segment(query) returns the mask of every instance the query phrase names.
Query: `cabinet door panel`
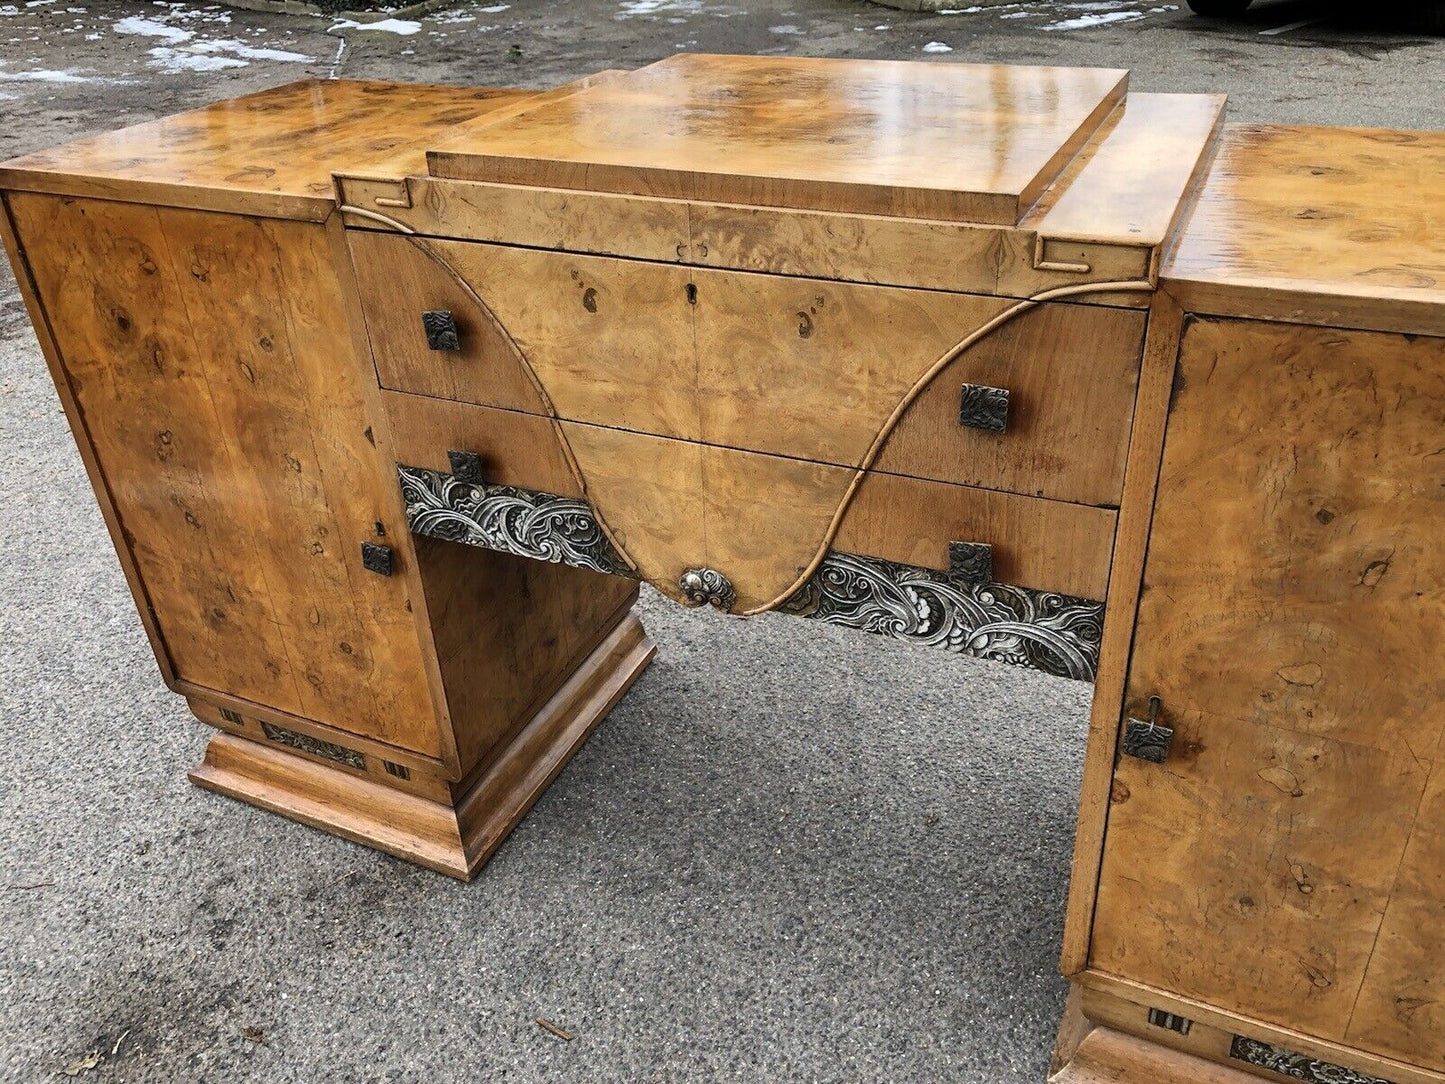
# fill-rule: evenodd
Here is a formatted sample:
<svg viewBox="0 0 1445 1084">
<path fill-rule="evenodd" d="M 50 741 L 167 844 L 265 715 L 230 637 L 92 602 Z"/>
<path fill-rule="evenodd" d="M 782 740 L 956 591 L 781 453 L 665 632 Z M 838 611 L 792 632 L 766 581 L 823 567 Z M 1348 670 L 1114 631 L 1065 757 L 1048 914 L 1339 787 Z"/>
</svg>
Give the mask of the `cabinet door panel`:
<svg viewBox="0 0 1445 1084">
<path fill-rule="evenodd" d="M 1445 916 L 1438 904 L 1441 850 L 1425 801 L 1445 725 L 1445 612 L 1440 593 L 1445 512 L 1445 340 L 1223 320 L 1198 320 L 1183 336 L 1128 683 L 1127 704 L 1137 713 L 1156 694 L 1177 734 L 1165 765 L 1122 757 L 1115 776 L 1091 955 L 1092 966 L 1252 1017 L 1408 1060 L 1441 1066 L 1439 1028 L 1408 1028 L 1400 1016 L 1426 1012 L 1433 987 L 1420 968 L 1445 935 Z"/>
<path fill-rule="evenodd" d="M 397 532 L 390 478 L 367 434 L 370 423 L 359 383 L 365 372 L 355 356 L 323 226 L 105 202 L 16 194 L 10 205 L 71 385 L 103 473 L 178 679 L 429 755 L 440 755 L 440 743 L 404 576 L 378 577 L 361 566 L 360 542 L 375 538 L 377 522 Z"/>
</svg>

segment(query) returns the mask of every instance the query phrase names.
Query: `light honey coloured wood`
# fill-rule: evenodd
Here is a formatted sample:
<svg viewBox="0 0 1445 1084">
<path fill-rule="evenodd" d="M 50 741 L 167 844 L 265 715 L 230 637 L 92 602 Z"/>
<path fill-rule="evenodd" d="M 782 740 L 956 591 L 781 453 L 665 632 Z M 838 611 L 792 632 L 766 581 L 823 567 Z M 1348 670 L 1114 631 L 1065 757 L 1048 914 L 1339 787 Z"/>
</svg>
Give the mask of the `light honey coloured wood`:
<svg viewBox="0 0 1445 1084">
<path fill-rule="evenodd" d="M 450 870 L 468 876 L 600 717 L 607 705 L 578 703 L 563 727 L 538 724 L 558 686 L 584 671 L 621 692 L 651 656 L 650 645 L 598 653 L 597 644 L 625 625 L 636 585 L 503 558 L 457 562 L 438 545 L 414 553 L 390 459 L 389 441 L 338 226 L 320 222 L 330 213 L 329 153 L 361 165 L 399 162 L 410 137 L 528 99 L 521 93 L 305 83 L 6 166 L 6 239 L 31 300 L 57 383 L 83 446 L 169 685 L 187 696 L 198 717 L 235 736 L 218 740 L 197 781 L 348 835 L 349 775 L 439 804 L 432 814 L 467 821 L 489 841 L 480 851 L 464 830 L 414 853 L 450 846 Z M 150 156 L 116 157 L 139 138 L 180 144 L 167 177 Z M 234 157 L 258 153 L 269 147 L 275 168 L 238 169 Z M 306 772 L 275 770 L 278 756 L 312 760 Z M 362 543 L 382 548 L 387 563 L 373 567 Z M 390 846 L 383 816 L 374 822 L 378 845 Z M 77 198 L 90 190 L 114 199 Z"/>
<path fill-rule="evenodd" d="M 1440 254 L 1440 178 L 1445 171 L 1445 133 L 1254 125 L 1238 125 L 1227 129 L 1195 210 L 1163 272 L 1168 288 L 1192 311 L 1326 325 L 1445 335 L 1445 263 Z"/>
<path fill-rule="evenodd" d="M 352 230 L 351 237 L 381 381 L 388 388 L 536 413 L 549 412 L 525 369 L 532 368 L 560 418 L 842 466 L 859 466 L 895 406 L 938 360 L 1011 306 L 1001 299 L 669 266 Z M 883 471 L 1098 505 L 1118 505 L 1142 339 L 1143 317 L 1107 308 L 1056 303 L 1023 314 L 967 350 L 940 372 L 891 434 L 875 467 Z M 1005 433 L 980 433 L 959 425 L 960 393 L 965 382 L 1009 389 L 1010 421 Z M 431 310 L 452 311 L 460 332 L 460 351 L 430 350 L 418 314 Z"/>
<path fill-rule="evenodd" d="M 360 567 L 360 542 L 376 536 L 375 524 L 390 519 L 377 496 L 375 465 L 362 462 L 365 427 L 346 330 L 332 325 L 340 307 L 335 278 L 315 273 L 329 258 L 307 225 L 18 193 L 9 200 L 42 303 L 62 318 L 51 325 L 144 580 L 177 679 L 220 690 L 433 756 L 441 754 L 404 583 L 373 576 Z"/>
<path fill-rule="evenodd" d="M 1445 930 L 1439 590 L 1445 337 L 1436 255 L 1441 135 L 1220 125 L 1218 96 L 1128 94 L 1122 71 L 687 56 L 541 93 L 306 82 L 0 166 L 6 243 L 166 678 L 220 735 L 196 782 L 462 877 L 473 874 L 652 655 L 631 609 L 640 577 L 681 602 L 687 569 L 730 577 L 735 613 L 772 609 L 839 555 L 859 555 L 867 576 L 910 576 L 943 592 L 891 595 L 872 617 L 904 626 L 1018 587 L 1088 599 L 1083 622 L 1101 642 L 1086 758 L 1062 965 L 1077 985 L 1054 1064 L 1057 1084 L 1232 1084 L 1244 1078 L 1443 1084 L 1439 968 Z M 408 533 L 397 463 L 497 504 L 490 550 Z M 593 530 L 623 553 L 615 577 L 562 563 L 557 530 Z M 1135 726 L 1154 694 L 1174 735 L 1159 764 L 1141 759 Z M 993 582 L 962 592 L 955 542 L 991 544 Z M 451 312 L 460 340 L 428 342 L 421 314 Z M 392 577 L 363 565 L 361 539 L 391 547 Z"/>
<path fill-rule="evenodd" d="M 530 111 L 428 155 L 433 176 L 821 210 L 835 210 L 1013 225 L 1126 93 L 1126 71 L 978 65 L 920 65 L 887 61 L 826 61 L 784 57 L 752 58 L 684 54 Z"/>
<path fill-rule="evenodd" d="M 319 79 L 296 82 L 136 126 L 83 138 L 50 150 L 36 152 L 0 165 L 0 188 L 57 193 L 313 221 L 323 221 L 334 210 L 331 173 L 339 168 L 388 174 L 419 170 L 425 145 L 460 124 L 495 110 L 509 110 L 532 97 L 528 92 L 487 88 L 411 86 L 393 83 Z"/>
<path fill-rule="evenodd" d="M 1445 1068 L 1430 1029 L 1412 1025 L 1434 981 L 1417 970 L 1443 936 L 1435 879 L 1425 872 L 1433 847 L 1428 788 L 1440 752 L 1442 672 L 1432 647 L 1441 634 L 1439 534 L 1445 522 L 1438 440 L 1445 392 L 1445 340 L 1211 319 L 1192 322 L 1183 339 L 1129 680 L 1130 708 L 1140 715 L 1146 696 L 1162 696 L 1177 736 L 1167 772 L 1126 757 L 1116 769 L 1090 961 L 1093 968 L 1192 996 L 1228 1011 L 1432 1068 Z M 1199 944 L 1219 944 L 1252 963 L 1246 975 L 1224 969 Z"/>
</svg>

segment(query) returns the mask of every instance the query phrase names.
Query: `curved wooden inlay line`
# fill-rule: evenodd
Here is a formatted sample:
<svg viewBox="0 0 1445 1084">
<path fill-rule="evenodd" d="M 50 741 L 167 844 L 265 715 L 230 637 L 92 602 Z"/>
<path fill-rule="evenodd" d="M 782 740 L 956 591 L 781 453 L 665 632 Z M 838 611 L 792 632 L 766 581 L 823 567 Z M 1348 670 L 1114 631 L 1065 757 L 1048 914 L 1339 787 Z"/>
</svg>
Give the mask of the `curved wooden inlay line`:
<svg viewBox="0 0 1445 1084">
<path fill-rule="evenodd" d="M 1156 283 L 1147 279 L 1078 283 L 1046 290 L 1020 301 L 988 320 L 942 354 L 909 389 L 890 414 L 858 464 L 810 562 L 784 591 L 764 605 L 742 611 L 738 616 L 756 616 L 777 609 L 807 583 L 827 556 L 861 483 L 878 458 L 890 435 L 907 411 L 945 368 L 986 337 L 1026 312 L 1046 302 L 1087 294 L 1121 292 L 1153 292 Z M 340 211 L 383 223 L 406 237 L 445 272 L 479 308 L 515 354 L 544 407 L 567 463 L 580 489 L 594 509 L 600 527 L 630 570 L 641 575 L 640 568 L 610 528 L 600 507 L 590 497 L 587 482 L 551 398 L 528 358 L 475 289 L 421 236 L 401 222 L 379 212 L 344 204 Z"/>
<path fill-rule="evenodd" d="M 858 465 L 820 544 L 811 561 L 787 589 L 765 605 L 741 612 L 744 617 L 759 615 L 779 607 L 807 583 L 826 557 L 860 484 L 878 457 L 888 438 L 905 413 L 942 370 L 973 346 L 1023 313 L 1051 300 L 1088 293 L 1154 291 L 1154 284 L 1147 280 L 1126 280 L 1104 283 L 1075 284 L 1047 290 L 1019 302 L 986 322 L 948 350 L 918 379 L 889 416 Z"/>
<path fill-rule="evenodd" d="M 641 570 L 609 525 L 601 508 L 590 497 L 586 479 L 561 423 L 559 415 L 551 398 L 528 358 L 486 302 L 463 276 L 421 236 L 404 224 L 384 214 L 350 205 L 341 205 L 340 211 L 380 222 L 394 229 L 408 240 L 447 274 L 479 309 L 493 328 L 508 346 L 518 361 L 542 404 L 562 452 L 582 494 L 592 508 L 599 527 L 631 571 L 641 576 Z"/>
</svg>

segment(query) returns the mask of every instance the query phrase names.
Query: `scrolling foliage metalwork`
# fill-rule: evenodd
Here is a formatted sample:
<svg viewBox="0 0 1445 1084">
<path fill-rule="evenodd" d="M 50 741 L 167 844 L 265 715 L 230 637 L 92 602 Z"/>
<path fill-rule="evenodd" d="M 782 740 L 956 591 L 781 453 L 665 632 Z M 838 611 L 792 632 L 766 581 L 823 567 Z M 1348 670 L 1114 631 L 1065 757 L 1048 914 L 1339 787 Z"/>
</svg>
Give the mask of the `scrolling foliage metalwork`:
<svg viewBox="0 0 1445 1084">
<path fill-rule="evenodd" d="M 1093 681 L 1097 668 L 1104 607 L 1100 602 L 997 583 L 968 583 L 938 571 L 875 558 L 832 551 L 804 586 L 779 607 L 781 611 L 1000 662 L 1032 667 L 1060 677 Z"/>
<path fill-rule="evenodd" d="M 1364 1074 L 1358 1071 L 1242 1036 L 1235 1035 L 1231 1043 L 1230 1057 L 1284 1076 L 1312 1084 L 1393 1084 L 1388 1080 Z"/>
<path fill-rule="evenodd" d="M 634 576 L 606 537 L 587 501 L 513 487 L 462 481 L 453 476 L 421 468 L 398 465 L 398 473 L 412 533 L 552 563 L 559 563 L 607 574 Z"/>
</svg>

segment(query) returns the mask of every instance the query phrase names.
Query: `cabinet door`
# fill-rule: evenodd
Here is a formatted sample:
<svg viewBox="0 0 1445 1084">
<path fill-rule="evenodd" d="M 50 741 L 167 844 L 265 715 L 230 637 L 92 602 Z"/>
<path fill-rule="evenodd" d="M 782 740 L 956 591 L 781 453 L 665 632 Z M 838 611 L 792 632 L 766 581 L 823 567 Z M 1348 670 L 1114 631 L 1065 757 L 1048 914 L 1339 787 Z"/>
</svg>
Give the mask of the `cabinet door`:
<svg viewBox="0 0 1445 1084">
<path fill-rule="evenodd" d="M 441 747 L 404 576 L 381 577 L 363 568 L 360 547 L 382 524 L 392 545 L 405 545 L 391 474 L 375 449 L 360 382 L 365 372 L 355 355 L 324 226 L 91 200 L 17 194 L 9 198 L 17 229 L 86 431 L 75 436 L 92 444 L 141 581 L 177 679 L 423 753 L 439 756 Z"/>
<path fill-rule="evenodd" d="M 1445 1019 L 1439 962 L 1445 952 L 1440 744 L 1445 722 L 1445 614 L 1441 591 L 1445 554 L 1445 340 L 1214 319 L 1191 321 L 1183 338 L 1127 689 L 1127 707 L 1137 714 L 1157 694 L 1176 737 L 1163 765 L 1121 756 L 1114 781 L 1090 966 L 1243 1015 L 1420 1064 L 1445 1068 Z"/>
</svg>

